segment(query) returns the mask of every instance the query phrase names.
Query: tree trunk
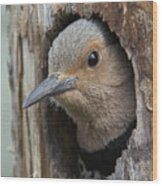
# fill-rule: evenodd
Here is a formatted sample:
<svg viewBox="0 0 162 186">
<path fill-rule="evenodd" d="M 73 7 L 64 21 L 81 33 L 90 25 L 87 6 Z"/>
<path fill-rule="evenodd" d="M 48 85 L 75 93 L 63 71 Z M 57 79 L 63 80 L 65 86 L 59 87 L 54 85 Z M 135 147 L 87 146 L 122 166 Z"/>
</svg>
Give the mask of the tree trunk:
<svg viewBox="0 0 162 186">
<path fill-rule="evenodd" d="M 112 179 L 151 180 L 156 177 L 156 173 L 153 174 L 153 165 L 155 170 L 156 164 L 153 164 L 153 147 L 156 151 L 156 145 L 153 146 L 153 133 L 156 129 L 156 126 L 152 124 L 156 118 L 152 111 L 157 108 L 154 101 L 154 109 L 152 103 L 153 91 L 152 87 L 153 83 L 153 12 L 153 2 L 132 2 L 126 3 L 122 3 L 75 4 L 64 4 L 22 5 L 8 6 L 10 19 L 9 28 L 9 42 L 10 58 L 8 63 L 9 77 L 12 99 L 12 131 L 15 148 L 15 157 L 14 176 L 31 177 L 79 178 L 76 151 L 77 147 L 75 134 L 76 130 L 75 126 L 62 109 L 56 109 L 54 110 L 47 101 L 42 102 L 33 106 L 27 110 L 22 110 L 22 103 L 25 98 L 35 86 L 39 84 L 48 74 L 48 51 L 54 39 L 63 28 L 76 19 L 83 17 L 89 18 L 95 16 L 100 18 L 107 23 L 111 31 L 116 33 L 131 62 L 134 70 L 137 107 L 136 111 L 137 115 L 137 126 L 129 140 L 128 149 L 123 151 L 122 155 L 117 161 L 115 172 L 108 179 Z"/>
</svg>

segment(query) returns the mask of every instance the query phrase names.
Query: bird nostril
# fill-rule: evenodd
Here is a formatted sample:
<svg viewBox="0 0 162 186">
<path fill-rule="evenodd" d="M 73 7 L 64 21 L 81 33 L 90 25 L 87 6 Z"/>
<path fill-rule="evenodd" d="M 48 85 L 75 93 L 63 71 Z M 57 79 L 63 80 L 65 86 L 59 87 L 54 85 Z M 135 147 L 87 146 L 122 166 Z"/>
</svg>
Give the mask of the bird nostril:
<svg viewBox="0 0 162 186">
<path fill-rule="evenodd" d="M 75 77 L 69 77 L 66 81 L 65 79 L 65 84 L 68 84 L 66 85 L 71 87 L 76 81 L 78 79 Z"/>
</svg>

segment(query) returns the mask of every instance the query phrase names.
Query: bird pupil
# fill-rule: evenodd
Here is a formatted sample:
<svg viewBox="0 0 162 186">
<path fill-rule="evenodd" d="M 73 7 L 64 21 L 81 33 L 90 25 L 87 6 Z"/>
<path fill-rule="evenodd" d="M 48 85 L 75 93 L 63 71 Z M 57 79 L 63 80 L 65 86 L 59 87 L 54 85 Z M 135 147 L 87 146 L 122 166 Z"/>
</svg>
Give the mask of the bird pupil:
<svg viewBox="0 0 162 186">
<path fill-rule="evenodd" d="M 92 67 L 95 66 L 98 62 L 99 58 L 98 57 L 98 53 L 95 51 L 94 51 L 89 55 L 88 64 L 91 68 Z"/>
</svg>

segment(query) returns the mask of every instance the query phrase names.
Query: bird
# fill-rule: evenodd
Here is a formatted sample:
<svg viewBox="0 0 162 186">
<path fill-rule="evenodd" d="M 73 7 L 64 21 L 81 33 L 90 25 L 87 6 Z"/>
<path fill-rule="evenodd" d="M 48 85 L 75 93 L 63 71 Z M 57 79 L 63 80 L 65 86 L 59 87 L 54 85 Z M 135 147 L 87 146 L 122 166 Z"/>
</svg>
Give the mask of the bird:
<svg viewBox="0 0 162 186">
<path fill-rule="evenodd" d="M 131 64 L 115 33 L 111 32 L 107 24 L 98 19 L 94 18 L 87 19 L 85 18 L 81 18 L 74 21 L 62 30 L 54 40 L 48 54 L 48 65 L 49 73 L 48 77 L 39 84 L 29 95 L 25 100 L 23 104 L 23 108 L 27 108 L 45 98 L 48 98 L 61 107 L 73 121 L 76 125 L 76 136 L 78 147 L 78 161 L 81 178 L 105 179 L 114 172 L 117 159 L 121 156 L 123 150 L 127 148 L 127 144 L 132 132 L 136 125 L 136 104 L 133 69 Z"/>
</svg>

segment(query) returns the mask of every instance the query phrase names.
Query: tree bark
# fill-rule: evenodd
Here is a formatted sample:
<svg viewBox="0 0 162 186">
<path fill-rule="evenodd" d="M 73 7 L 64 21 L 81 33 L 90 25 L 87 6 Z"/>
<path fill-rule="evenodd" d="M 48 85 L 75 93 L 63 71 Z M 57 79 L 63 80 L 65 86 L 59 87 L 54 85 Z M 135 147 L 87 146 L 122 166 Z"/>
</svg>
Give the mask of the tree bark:
<svg viewBox="0 0 162 186">
<path fill-rule="evenodd" d="M 54 109 L 45 101 L 35 105 L 27 110 L 22 110 L 22 103 L 25 98 L 35 86 L 41 82 L 48 74 L 48 51 L 54 39 L 63 28 L 76 19 L 83 17 L 90 18 L 96 16 L 108 24 L 111 31 L 116 33 L 132 64 L 135 77 L 135 84 L 137 107 L 136 111 L 137 115 L 137 126 L 129 140 L 128 149 L 123 151 L 122 155 L 117 161 L 114 173 L 108 177 L 111 179 L 151 180 L 153 177 L 153 123 L 152 119 L 153 109 L 152 102 L 153 92 L 152 88 L 153 76 L 153 2 L 124 2 L 122 3 L 69 4 L 20 5 L 10 6 L 8 7 L 10 19 L 9 28 L 9 47 L 10 55 L 8 64 L 10 85 L 12 98 L 12 130 L 15 152 L 14 176 L 31 177 L 79 178 L 76 151 L 77 147 L 75 134 L 76 130 L 75 126 L 62 109 Z"/>
</svg>

